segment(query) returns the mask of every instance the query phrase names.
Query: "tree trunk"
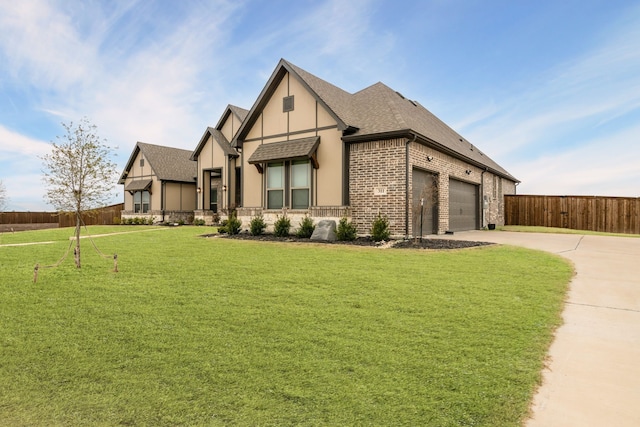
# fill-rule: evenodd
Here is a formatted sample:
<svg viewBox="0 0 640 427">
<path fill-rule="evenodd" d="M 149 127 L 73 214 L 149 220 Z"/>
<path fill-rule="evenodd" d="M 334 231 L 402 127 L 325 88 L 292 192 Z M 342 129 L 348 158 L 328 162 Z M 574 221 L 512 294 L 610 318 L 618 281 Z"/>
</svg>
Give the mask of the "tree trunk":
<svg viewBox="0 0 640 427">
<path fill-rule="evenodd" d="M 76 245 L 74 251 L 76 267 L 79 269 L 81 268 L 80 245 L 81 218 L 80 213 L 76 211 L 76 224 L 75 235 Z"/>
</svg>

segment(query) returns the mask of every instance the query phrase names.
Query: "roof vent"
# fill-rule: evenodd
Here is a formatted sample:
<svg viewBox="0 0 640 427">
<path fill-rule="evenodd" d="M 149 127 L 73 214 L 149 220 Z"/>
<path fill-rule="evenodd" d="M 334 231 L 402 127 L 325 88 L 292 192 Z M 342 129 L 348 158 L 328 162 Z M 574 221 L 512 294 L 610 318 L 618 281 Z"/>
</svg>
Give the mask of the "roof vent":
<svg viewBox="0 0 640 427">
<path fill-rule="evenodd" d="M 402 99 L 406 99 L 401 93 L 396 91 L 396 94 L 402 98 Z"/>
<path fill-rule="evenodd" d="M 413 105 L 417 107 L 418 106 L 417 101 L 411 100 L 410 101 Z"/>
<path fill-rule="evenodd" d="M 287 96 L 283 98 L 283 112 L 287 112 L 295 110 L 294 109 L 294 97 L 292 94 L 291 96 Z"/>
</svg>

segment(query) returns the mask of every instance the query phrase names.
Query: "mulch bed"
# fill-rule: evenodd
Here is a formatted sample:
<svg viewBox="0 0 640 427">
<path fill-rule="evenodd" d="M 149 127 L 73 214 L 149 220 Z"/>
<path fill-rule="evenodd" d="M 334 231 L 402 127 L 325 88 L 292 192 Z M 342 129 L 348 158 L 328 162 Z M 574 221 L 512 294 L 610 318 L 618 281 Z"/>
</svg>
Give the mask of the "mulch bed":
<svg viewBox="0 0 640 427">
<path fill-rule="evenodd" d="M 407 240 L 393 240 L 390 242 L 375 242 L 368 237 L 359 237 L 353 241 L 337 241 L 333 242 L 317 241 L 313 241 L 307 238 L 299 238 L 295 236 L 291 236 L 283 238 L 270 234 L 255 236 L 245 233 L 241 233 L 236 235 L 231 235 L 205 234 L 200 237 L 215 237 L 242 240 L 246 240 L 276 242 L 292 242 L 318 244 L 348 245 L 355 246 L 391 248 L 400 249 L 425 249 L 442 250 L 468 248 L 489 245 L 493 243 L 484 242 L 455 240 L 432 238 L 423 238 L 422 241 L 413 239 Z"/>
</svg>

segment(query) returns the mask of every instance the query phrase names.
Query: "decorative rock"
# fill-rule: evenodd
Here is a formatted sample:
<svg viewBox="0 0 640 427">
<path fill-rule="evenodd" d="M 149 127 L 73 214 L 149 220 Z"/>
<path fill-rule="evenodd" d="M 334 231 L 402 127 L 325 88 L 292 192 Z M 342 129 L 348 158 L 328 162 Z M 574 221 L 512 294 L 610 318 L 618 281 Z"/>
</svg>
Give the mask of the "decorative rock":
<svg viewBox="0 0 640 427">
<path fill-rule="evenodd" d="M 332 242 L 336 240 L 336 222 L 332 220 L 320 220 L 316 226 L 310 240 L 315 241 L 330 241 Z"/>
</svg>

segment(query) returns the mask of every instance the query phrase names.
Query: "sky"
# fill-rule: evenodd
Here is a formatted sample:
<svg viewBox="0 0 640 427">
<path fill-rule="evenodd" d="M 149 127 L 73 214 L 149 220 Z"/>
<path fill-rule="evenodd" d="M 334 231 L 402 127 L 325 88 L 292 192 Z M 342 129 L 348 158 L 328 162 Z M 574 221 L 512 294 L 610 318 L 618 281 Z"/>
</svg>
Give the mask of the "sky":
<svg viewBox="0 0 640 427">
<path fill-rule="evenodd" d="M 51 151 L 51 142 L 64 135 L 63 123 L 77 123 L 84 117 L 97 126 L 98 134 L 107 141 L 120 174 L 138 141 L 193 150 L 208 126 L 215 126 L 228 103 L 250 109 L 281 57 L 352 94 L 379 81 L 410 98 L 416 100 L 519 179 L 518 194 L 585 195 L 640 197 L 640 5 L 637 1 L 562 0 L 515 1 L 473 0 L 184 0 L 103 0 L 0 0 L 0 177 L 8 196 L 7 210 L 28 211 L 53 210 L 44 200 L 43 156 Z M 123 202 L 123 190 L 115 178 L 113 203 Z"/>
</svg>

